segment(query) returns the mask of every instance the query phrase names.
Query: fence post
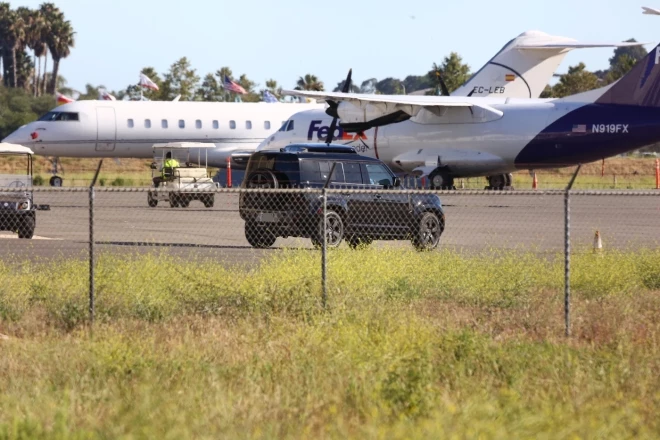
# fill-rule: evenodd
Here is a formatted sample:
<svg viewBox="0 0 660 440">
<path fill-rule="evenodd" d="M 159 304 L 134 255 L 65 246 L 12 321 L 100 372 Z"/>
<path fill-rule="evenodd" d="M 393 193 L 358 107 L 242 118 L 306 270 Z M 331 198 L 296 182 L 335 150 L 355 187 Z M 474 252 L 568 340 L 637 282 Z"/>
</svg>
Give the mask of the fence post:
<svg viewBox="0 0 660 440">
<path fill-rule="evenodd" d="M 232 180 L 231 161 L 231 156 L 228 156 L 226 160 L 227 165 L 226 170 L 226 185 L 228 188 L 232 188 Z"/>
<path fill-rule="evenodd" d="M 656 185 L 656 189 L 660 189 L 660 159 L 656 159 L 655 164 L 655 169 Z"/>
<path fill-rule="evenodd" d="M 94 225 L 94 213 L 95 191 L 94 187 L 98 178 L 103 161 L 102 159 L 101 159 L 89 188 L 89 312 L 90 326 L 94 324 L 95 308 L 95 248 Z"/>
<path fill-rule="evenodd" d="M 571 251 L 570 232 L 570 192 L 581 168 L 581 163 L 577 168 L 568 185 L 565 191 L 564 205 L 565 211 L 565 296 L 564 300 L 565 310 L 565 337 L 571 337 L 570 314 L 571 299 L 570 278 L 570 255 Z"/>
<path fill-rule="evenodd" d="M 322 212 L 322 229 L 321 231 L 323 236 L 322 243 L 322 305 L 325 310 L 327 303 L 327 188 L 324 187 L 322 191 L 322 205 L 323 203 Z"/>
</svg>

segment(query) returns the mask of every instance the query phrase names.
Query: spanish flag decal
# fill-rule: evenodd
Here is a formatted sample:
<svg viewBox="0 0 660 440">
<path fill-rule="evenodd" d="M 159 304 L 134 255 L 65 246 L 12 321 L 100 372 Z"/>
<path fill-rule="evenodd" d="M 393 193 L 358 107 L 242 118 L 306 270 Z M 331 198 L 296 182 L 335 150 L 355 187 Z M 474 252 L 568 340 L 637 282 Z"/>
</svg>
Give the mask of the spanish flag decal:
<svg viewBox="0 0 660 440">
<path fill-rule="evenodd" d="M 516 75 L 514 74 L 506 74 L 505 76 L 505 80 L 508 82 L 514 81 L 516 79 Z"/>
</svg>

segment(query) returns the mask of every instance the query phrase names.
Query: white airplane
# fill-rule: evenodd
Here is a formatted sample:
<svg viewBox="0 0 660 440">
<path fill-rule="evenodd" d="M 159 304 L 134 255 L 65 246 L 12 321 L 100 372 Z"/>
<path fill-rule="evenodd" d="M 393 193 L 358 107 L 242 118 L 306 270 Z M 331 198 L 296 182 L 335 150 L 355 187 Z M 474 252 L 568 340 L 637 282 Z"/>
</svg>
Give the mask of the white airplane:
<svg viewBox="0 0 660 440">
<path fill-rule="evenodd" d="M 36 121 L 23 126 L 5 138 L 4 142 L 17 143 L 32 148 L 36 154 L 54 157 L 85 157 L 148 158 L 153 156 L 152 146 L 157 143 L 188 141 L 213 143 L 218 147 L 209 152 L 209 166 L 225 167 L 227 159 L 231 159 L 232 167 L 240 168 L 245 165 L 249 156 L 284 121 L 303 110 L 315 110 L 322 116 L 324 106 L 315 104 L 166 102 L 79 101 L 58 107 Z M 569 38 L 551 36 L 537 31 L 529 31 L 508 43 L 462 87 L 453 94 L 457 96 L 538 97 L 567 53 L 572 49 L 590 47 L 614 47 L 640 45 L 644 43 L 581 43 Z M 297 126 L 291 119 L 279 130 L 287 133 L 307 127 Z M 57 175 L 51 178 L 51 185 L 60 185 L 62 181 Z"/>
<path fill-rule="evenodd" d="M 650 15 L 660 15 L 660 10 L 652 8 L 646 7 L 642 7 L 643 11 L 643 14 Z"/>
<path fill-rule="evenodd" d="M 326 100 L 339 118 L 344 129 L 361 130 L 372 127 L 366 140 L 359 133 L 351 140 L 366 145 L 365 153 L 379 158 L 401 173 L 428 176 L 434 188 L 452 187 L 454 178 L 488 176 L 492 188 L 510 187 L 509 172 L 569 166 L 593 161 L 660 142 L 660 45 L 616 83 L 604 88 L 561 99 L 522 99 L 350 94 L 318 92 L 285 91 L 286 94 Z M 403 122 L 385 125 L 382 121 L 408 119 Z M 305 121 L 298 115 L 291 120 L 296 124 Z M 309 127 L 311 133 L 319 125 L 313 122 Z M 307 141 L 306 133 L 296 141 Z"/>
</svg>

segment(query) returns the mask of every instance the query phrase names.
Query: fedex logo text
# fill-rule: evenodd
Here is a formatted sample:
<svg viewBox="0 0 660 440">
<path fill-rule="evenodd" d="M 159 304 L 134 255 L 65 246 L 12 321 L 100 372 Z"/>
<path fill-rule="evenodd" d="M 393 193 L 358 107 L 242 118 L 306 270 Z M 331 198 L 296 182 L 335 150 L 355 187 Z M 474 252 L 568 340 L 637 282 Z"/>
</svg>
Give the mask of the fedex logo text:
<svg viewBox="0 0 660 440">
<path fill-rule="evenodd" d="M 308 131 L 307 139 L 311 141 L 314 137 L 315 132 L 316 134 L 316 139 L 318 140 L 325 141 L 329 133 L 330 127 L 321 125 L 324 122 L 321 120 L 313 120 L 310 124 Z M 361 139 L 366 139 L 366 135 L 358 133 L 354 135 L 349 133 L 345 133 L 341 127 L 337 125 L 337 128 L 333 136 L 332 140 L 340 140 L 351 141 Z"/>
</svg>

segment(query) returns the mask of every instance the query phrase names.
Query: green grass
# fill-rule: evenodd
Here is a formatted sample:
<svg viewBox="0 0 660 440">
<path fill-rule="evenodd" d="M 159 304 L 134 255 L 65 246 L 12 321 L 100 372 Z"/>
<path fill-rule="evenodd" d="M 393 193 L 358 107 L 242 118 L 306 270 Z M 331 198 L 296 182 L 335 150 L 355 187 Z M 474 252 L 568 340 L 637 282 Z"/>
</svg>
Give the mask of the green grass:
<svg viewBox="0 0 660 440">
<path fill-rule="evenodd" d="M 99 259 L 97 321 L 92 333 L 87 325 L 87 263 L 71 259 L 59 264 L 0 262 L 0 332 L 10 337 L 0 341 L 0 438 L 433 438 L 657 438 L 660 432 L 657 414 L 660 401 L 660 321 L 660 252 L 582 254 L 574 256 L 574 338 L 563 339 L 562 260 L 510 252 L 491 252 L 470 256 L 445 251 L 422 254 L 389 249 L 339 250 L 329 254 L 329 311 L 320 307 L 320 254 L 308 251 L 278 251 L 256 267 L 231 267 L 209 260 L 180 260 L 165 253 L 136 256 L 104 255 Z"/>
</svg>

